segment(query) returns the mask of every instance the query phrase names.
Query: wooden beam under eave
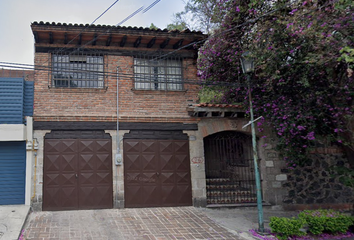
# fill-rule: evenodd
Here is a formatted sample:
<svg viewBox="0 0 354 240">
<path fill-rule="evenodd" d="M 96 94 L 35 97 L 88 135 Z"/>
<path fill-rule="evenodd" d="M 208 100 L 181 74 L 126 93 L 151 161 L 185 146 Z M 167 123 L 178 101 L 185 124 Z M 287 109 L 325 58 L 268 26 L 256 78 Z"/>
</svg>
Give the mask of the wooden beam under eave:
<svg viewBox="0 0 354 240">
<path fill-rule="evenodd" d="M 106 42 L 106 46 L 110 46 L 112 39 L 112 35 L 108 35 L 110 36 L 108 37 Z"/>
<path fill-rule="evenodd" d="M 92 41 L 92 46 L 95 46 L 97 42 L 97 37 L 98 37 L 97 33 L 95 33 L 93 38 Z"/>
<path fill-rule="evenodd" d="M 134 47 L 137 48 L 138 48 L 141 42 L 142 37 L 140 35 L 136 40 L 134 44 Z"/>
<path fill-rule="evenodd" d="M 78 40 L 78 45 L 81 45 L 82 43 L 82 35 L 80 32 Z"/>
<path fill-rule="evenodd" d="M 194 49 L 194 44 L 195 44 L 200 40 L 196 39 L 194 40 L 189 44 L 191 45 L 186 48 L 188 50 Z"/>
<path fill-rule="evenodd" d="M 166 39 L 165 39 L 163 43 L 160 44 L 160 48 L 162 48 L 162 49 L 166 47 L 169 43 L 170 39 L 168 38 Z"/>
<path fill-rule="evenodd" d="M 184 39 L 180 39 L 178 42 L 173 45 L 173 49 L 177 49 L 181 47 L 183 43 Z"/>
<path fill-rule="evenodd" d="M 148 48 L 154 47 L 152 46 L 154 45 L 156 41 L 156 37 L 155 37 L 151 39 L 147 45 L 147 49 Z"/>
<path fill-rule="evenodd" d="M 120 43 L 120 47 L 124 47 L 127 40 L 127 36 L 125 35 L 124 35 Z"/>
<path fill-rule="evenodd" d="M 49 32 L 49 43 L 52 44 L 53 44 L 54 40 L 53 39 L 53 33 L 51 32 Z"/>
<path fill-rule="evenodd" d="M 64 44 L 67 44 L 68 42 L 68 37 L 66 31 L 64 34 Z"/>
<path fill-rule="evenodd" d="M 35 41 L 37 43 L 39 43 L 39 37 L 37 32 L 33 32 Z"/>
</svg>

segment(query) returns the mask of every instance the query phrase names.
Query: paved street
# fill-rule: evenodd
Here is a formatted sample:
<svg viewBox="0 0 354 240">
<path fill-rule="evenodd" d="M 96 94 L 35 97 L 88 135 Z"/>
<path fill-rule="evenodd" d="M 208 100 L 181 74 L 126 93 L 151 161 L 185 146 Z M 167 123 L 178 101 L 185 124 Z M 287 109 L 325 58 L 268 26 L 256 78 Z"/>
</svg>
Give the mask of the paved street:
<svg viewBox="0 0 354 240">
<path fill-rule="evenodd" d="M 240 239 L 240 237 L 218 225 L 201 211 L 193 207 L 175 207 L 173 208 L 158 208 L 124 209 L 94 210 L 48 212 L 32 212 L 28 217 L 23 235 L 24 239 L 39 240 L 70 240 L 96 239 L 100 240 L 123 239 L 215 239 Z"/>
</svg>

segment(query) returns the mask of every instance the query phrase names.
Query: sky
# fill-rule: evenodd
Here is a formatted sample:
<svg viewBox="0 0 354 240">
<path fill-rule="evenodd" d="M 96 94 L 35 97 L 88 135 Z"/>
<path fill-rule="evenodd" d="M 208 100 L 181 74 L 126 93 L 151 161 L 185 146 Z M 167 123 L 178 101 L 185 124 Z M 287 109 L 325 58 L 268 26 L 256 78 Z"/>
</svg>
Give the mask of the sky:
<svg viewBox="0 0 354 240">
<path fill-rule="evenodd" d="M 0 62 L 5 62 L 29 64 L 34 64 L 34 38 L 30 26 L 32 22 L 44 22 L 90 24 L 116 0 L 0 0 Z M 171 23 L 173 14 L 182 11 L 184 7 L 184 0 L 162 0 L 144 14 L 140 12 L 121 26 L 126 26 L 149 27 L 151 23 L 162 29 L 166 28 L 167 24 Z M 147 7 L 156 0 L 119 0 L 115 5 L 98 20 L 95 24 L 116 25 L 139 8 L 142 6 Z"/>
</svg>

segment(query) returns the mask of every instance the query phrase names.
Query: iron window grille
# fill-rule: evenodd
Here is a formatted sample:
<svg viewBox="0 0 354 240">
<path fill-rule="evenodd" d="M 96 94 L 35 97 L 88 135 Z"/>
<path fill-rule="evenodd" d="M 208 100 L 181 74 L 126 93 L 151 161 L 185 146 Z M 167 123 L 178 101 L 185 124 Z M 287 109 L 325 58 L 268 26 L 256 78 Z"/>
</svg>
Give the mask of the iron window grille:
<svg viewBox="0 0 354 240">
<path fill-rule="evenodd" d="M 52 63 L 51 86 L 58 88 L 105 88 L 104 65 L 104 59 L 102 55 L 87 54 L 83 53 L 84 54 L 69 55 L 71 54 L 52 54 Z"/>
<path fill-rule="evenodd" d="M 176 91 L 183 90 L 183 78 L 182 65 L 182 61 L 179 57 L 168 59 L 155 59 L 155 57 L 134 57 L 134 76 L 135 80 L 134 84 L 134 88 L 138 90 L 163 90 Z"/>
</svg>

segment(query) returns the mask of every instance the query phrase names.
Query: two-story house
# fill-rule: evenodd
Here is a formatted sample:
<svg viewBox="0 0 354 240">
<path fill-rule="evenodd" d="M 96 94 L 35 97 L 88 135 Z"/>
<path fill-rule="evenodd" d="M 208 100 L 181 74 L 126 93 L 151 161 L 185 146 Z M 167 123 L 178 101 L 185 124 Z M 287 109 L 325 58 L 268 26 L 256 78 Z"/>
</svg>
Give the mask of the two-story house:
<svg viewBox="0 0 354 240">
<path fill-rule="evenodd" d="M 33 173 L 36 189 L 32 203 L 34 209 L 55 210 L 137 207 L 182 206 L 190 205 L 199 206 L 225 204 L 251 204 L 256 202 L 256 194 L 250 132 L 250 126 L 242 127 L 249 122 L 241 105 L 203 104 L 198 102 L 200 83 L 197 77 L 197 47 L 207 36 L 200 32 L 155 30 L 145 28 L 34 22 L 31 26 L 35 41 L 34 136 L 39 142 L 37 165 Z M 285 164 L 269 146 L 273 143 L 269 142 L 267 148 L 259 147 L 259 158 L 267 160 L 260 163 L 263 180 L 264 200 L 278 205 L 287 192 L 281 187 L 287 176 L 280 171 Z M 264 144 L 266 140 L 258 137 L 258 146 Z"/>
<path fill-rule="evenodd" d="M 197 120 L 188 115 L 187 106 L 196 102 L 199 88 L 196 67 L 197 51 L 192 44 L 207 37 L 200 32 L 156 30 L 128 27 L 102 26 L 35 22 L 31 25 L 35 40 L 35 86 L 34 135 L 39 141 L 38 161 L 39 165 L 35 174 L 38 178 L 37 190 L 33 205 L 46 210 L 79 209 L 125 207 L 182 206 L 191 204 L 203 195 L 201 187 L 191 181 L 198 172 L 191 171 L 189 135 L 184 131 L 194 131 L 198 129 Z"/>
</svg>

